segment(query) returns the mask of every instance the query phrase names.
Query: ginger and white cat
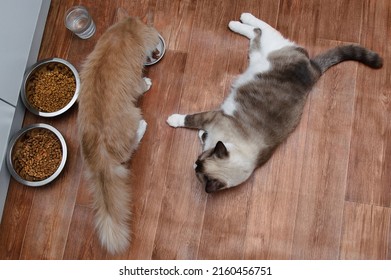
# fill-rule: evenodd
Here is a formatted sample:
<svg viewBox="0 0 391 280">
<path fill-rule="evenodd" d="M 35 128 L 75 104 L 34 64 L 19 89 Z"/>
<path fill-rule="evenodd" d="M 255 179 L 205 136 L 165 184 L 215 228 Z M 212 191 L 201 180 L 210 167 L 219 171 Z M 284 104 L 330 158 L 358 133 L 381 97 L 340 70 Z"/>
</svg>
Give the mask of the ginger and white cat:
<svg viewBox="0 0 391 280">
<path fill-rule="evenodd" d="M 231 92 L 219 110 L 187 115 L 175 114 L 170 116 L 167 121 L 171 127 L 186 127 L 200 130 L 200 137 L 203 144 L 203 151 L 196 162 L 195 172 L 198 178 L 205 186 L 206 192 L 212 192 L 236 186 L 247 180 L 256 168 L 264 164 L 272 155 L 278 145 L 284 141 L 299 123 L 307 95 L 321 75 L 332 66 L 346 60 L 353 60 L 358 61 L 372 68 L 382 68 L 382 60 L 378 54 L 358 45 L 339 46 L 315 57 L 310 59 L 305 49 L 285 38 L 276 30 L 266 23 L 247 13 L 242 13 L 240 21 L 230 21 L 229 28 L 233 31 L 245 36 L 250 39 L 249 57 L 249 65 L 246 71 L 235 80 L 231 88 Z"/>
<path fill-rule="evenodd" d="M 141 95 L 151 87 L 151 80 L 143 77 L 143 66 L 146 60 L 146 54 L 155 49 L 158 43 L 158 32 L 153 28 L 145 25 L 139 19 L 133 18 L 123 19 L 124 15 L 119 16 L 120 21 L 111 27 L 101 36 L 92 52 L 88 57 L 82 68 L 81 75 L 81 92 L 79 98 L 78 127 L 82 156 L 84 160 L 85 173 L 93 196 L 93 204 L 95 212 L 95 226 L 102 244 L 112 254 L 121 252 L 129 246 L 130 237 L 129 220 L 131 216 L 131 199 L 130 172 L 124 163 L 130 160 L 133 152 L 143 136 L 146 129 L 146 123 L 142 118 L 141 111 L 136 105 L 137 101 Z"/>
</svg>

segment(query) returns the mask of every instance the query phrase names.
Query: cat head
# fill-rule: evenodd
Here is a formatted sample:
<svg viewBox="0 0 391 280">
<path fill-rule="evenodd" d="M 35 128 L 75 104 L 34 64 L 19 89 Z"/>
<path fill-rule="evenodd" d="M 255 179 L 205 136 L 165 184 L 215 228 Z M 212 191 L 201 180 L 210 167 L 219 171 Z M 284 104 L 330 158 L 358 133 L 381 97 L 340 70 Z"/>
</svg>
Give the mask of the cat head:
<svg viewBox="0 0 391 280">
<path fill-rule="evenodd" d="M 112 28 L 116 28 L 120 32 L 122 32 L 121 36 L 129 36 L 136 38 L 140 38 L 143 40 L 138 41 L 144 49 L 152 51 L 155 49 L 159 42 L 158 32 L 152 25 L 149 13 L 142 18 L 129 16 L 129 13 L 121 7 L 117 9 L 115 16 L 115 20 L 116 24 L 113 25 Z M 140 36 L 135 36 L 136 33 Z"/>
<path fill-rule="evenodd" d="M 199 156 L 196 162 L 195 170 L 197 177 L 205 186 L 205 192 L 210 193 L 237 186 L 249 178 L 253 170 L 245 159 L 245 156 L 241 154 L 239 150 L 234 147 L 227 145 L 220 141 L 218 141 L 215 146 L 215 147 L 205 151 Z"/>
</svg>

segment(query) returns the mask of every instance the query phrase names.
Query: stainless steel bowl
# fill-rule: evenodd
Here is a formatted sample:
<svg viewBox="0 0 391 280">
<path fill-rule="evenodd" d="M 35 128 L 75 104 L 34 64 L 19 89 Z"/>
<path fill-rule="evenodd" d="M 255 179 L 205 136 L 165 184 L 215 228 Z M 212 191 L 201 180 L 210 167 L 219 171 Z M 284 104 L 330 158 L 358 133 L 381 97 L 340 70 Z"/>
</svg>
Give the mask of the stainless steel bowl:
<svg viewBox="0 0 391 280">
<path fill-rule="evenodd" d="M 52 58 L 39 61 L 30 67 L 26 72 L 24 76 L 23 83 L 21 91 L 21 98 L 25 106 L 31 113 L 44 117 L 54 117 L 64 113 L 75 103 L 78 97 L 80 89 L 80 78 L 78 72 L 74 66 L 66 60 L 58 58 Z M 42 67 L 44 67 L 52 63 L 56 63 L 61 64 L 69 68 L 73 74 L 76 82 L 76 87 L 75 92 L 72 98 L 68 104 L 64 107 L 54 112 L 44 112 L 39 110 L 29 103 L 27 96 L 26 87 L 30 79 L 35 73 L 38 70 Z"/>
<path fill-rule="evenodd" d="M 27 127 L 23 128 L 14 135 L 11 140 L 8 146 L 7 152 L 6 159 L 7 166 L 10 173 L 15 180 L 24 185 L 34 187 L 39 187 L 47 184 L 51 182 L 56 179 L 63 169 L 65 165 L 67 158 L 67 146 L 64 138 L 60 132 L 52 126 L 45 124 L 34 124 Z M 13 154 L 13 150 L 17 141 L 29 131 L 36 129 L 46 129 L 54 133 L 59 140 L 61 144 L 62 150 L 62 158 L 60 164 L 57 169 L 52 175 L 47 178 L 40 181 L 30 181 L 26 180 L 19 175 L 14 168 L 12 160 Z"/>
<path fill-rule="evenodd" d="M 160 53 L 160 54 L 159 58 L 156 59 L 152 58 L 151 54 L 150 54 L 147 56 L 151 59 L 150 60 L 149 62 L 145 62 L 144 66 L 150 66 L 155 64 L 161 60 L 165 53 L 166 47 L 165 41 L 161 35 L 159 33 L 159 42 L 155 49 L 158 49 Z"/>
</svg>

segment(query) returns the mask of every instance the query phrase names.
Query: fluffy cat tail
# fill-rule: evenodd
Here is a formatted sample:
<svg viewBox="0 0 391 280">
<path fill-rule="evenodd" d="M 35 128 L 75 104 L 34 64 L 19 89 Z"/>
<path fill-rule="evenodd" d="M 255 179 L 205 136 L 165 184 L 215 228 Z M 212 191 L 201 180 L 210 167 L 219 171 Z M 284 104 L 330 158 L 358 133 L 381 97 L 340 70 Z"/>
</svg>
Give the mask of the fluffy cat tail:
<svg viewBox="0 0 391 280">
<path fill-rule="evenodd" d="M 101 167 L 94 171 L 87 171 L 88 178 L 93 197 L 93 204 L 95 211 L 95 226 L 100 240 L 103 247 L 107 249 L 109 253 L 114 254 L 122 252 L 129 246 L 130 240 L 130 231 L 128 222 L 131 216 L 130 208 L 131 196 L 128 183 L 129 181 L 130 172 L 125 166 L 105 160 L 101 162 Z"/>
<path fill-rule="evenodd" d="M 319 55 L 312 59 L 319 68 L 322 74 L 326 71 L 331 67 L 341 62 L 349 60 L 357 61 L 362 63 L 372 68 L 378 69 L 382 67 L 383 61 L 381 57 L 376 53 L 359 45 L 352 44 L 350 45 L 339 46 L 329 50 Z"/>
</svg>

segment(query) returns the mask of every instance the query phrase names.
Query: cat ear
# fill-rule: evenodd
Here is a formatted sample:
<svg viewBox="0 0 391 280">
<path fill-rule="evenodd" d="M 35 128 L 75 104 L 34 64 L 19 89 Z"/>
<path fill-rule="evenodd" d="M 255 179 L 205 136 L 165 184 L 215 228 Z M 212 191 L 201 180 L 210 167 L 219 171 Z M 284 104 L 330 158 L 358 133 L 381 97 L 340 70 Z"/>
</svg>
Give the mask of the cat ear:
<svg viewBox="0 0 391 280">
<path fill-rule="evenodd" d="M 116 23 L 117 22 L 124 20 L 129 17 L 129 16 L 128 12 L 124 9 L 125 8 L 119 7 L 116 12 L 115 19 Z"/>
<path fill-rule="evenodd" d="M 209 193 L 215 192 L 223 188 L 225 188 L 225 184 L 215 179 L 211 179 L 213 180 L 207 180 L 205 188 L 205 190 L 208 194 Z"/>
<path fill-rule="evenodd" d="M 226 147 L 223 143 L 224 142 L 218 141 L 215 147 L 213 152 L 218 158 L 222 159 L 228 156 L 228 151 Z"/>
</svg>

